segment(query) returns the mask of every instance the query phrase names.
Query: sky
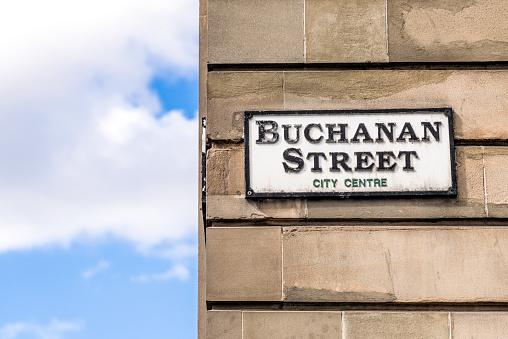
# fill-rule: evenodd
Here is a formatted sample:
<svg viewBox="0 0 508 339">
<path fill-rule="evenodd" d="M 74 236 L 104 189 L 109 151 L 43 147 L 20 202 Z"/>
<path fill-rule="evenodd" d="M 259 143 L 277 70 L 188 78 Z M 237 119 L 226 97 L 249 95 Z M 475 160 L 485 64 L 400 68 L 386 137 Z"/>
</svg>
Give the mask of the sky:
<svg viewBox="0 0 508 339">
<path fill-rule="evenodd" d="M 198 145 L 198 0 L 74 0 L 0 0 L 0 339 L 120 338 L 124 339 L 195 338 L 197 334 L 197 265 Z"/>
</svg>

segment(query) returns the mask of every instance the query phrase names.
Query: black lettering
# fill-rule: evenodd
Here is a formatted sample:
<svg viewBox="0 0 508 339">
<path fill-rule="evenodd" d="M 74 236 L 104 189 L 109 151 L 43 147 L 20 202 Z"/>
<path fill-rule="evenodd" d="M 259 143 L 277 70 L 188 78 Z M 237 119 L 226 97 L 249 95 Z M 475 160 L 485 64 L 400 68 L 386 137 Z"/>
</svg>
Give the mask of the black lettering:
<svg viewBox="0 0 508 339">
<path fill-rule="evenodd" d="M 257 144 L 270 144 L 274 143 L 278 141 L 279 135 L 277 132 L 278 126 L 277 122 L 273 121 L 256 121 L 256 123 L 259 127 L 258 128 L 258 133 L 259 137 L 256 141 Z M 272 138 L 268 139 L 266 137 L 266 133 L 270 133 Z M 271 126 L 269 127 L 271 128 L 266 128 L 267 125 Z"/>
<path fill-rule="evenodd" d="M 374 166 L 374 162 L 373 162 L 369 165 L 368 166 L 369 160 L 369 158 L 374 160 L 374 157 L 371 152 L 355 152 L 356 160 L 356 166 L 355 171 L 371 171 Z"/>
<path fill-rule="evenodd" d="M 323 130 L 321 124 L 317 124 L 311 123 L 305 127 L 304 132 L 305 138 L 311 143 L 319 143 L 323 138 L 323 136 L 321 136 L 317 139 L 313 139 L 310 134 L 311 127 L 312 128 L 317 128 L 322 132 Z"/>
<path fill-rule="evenodd" d="M 320 157 L 322 157 L 326 160 L 327 159 L 325 154 L 321 152 L 309 152 L 307 156 L 307 159 L 313 158 L 313 162 L 314 162 L 313 166 L 311 169 L 312 172 L 322 172 L 322 169 L 320 165 Z"/>
<path fill-rule="evenodd" d="M 387 123 L 390 128 L 390 129 L 383 123 L 375 123 L 375 124 L 378 128 L 378 136 L 376 140 L 376 142 L 384 142 L 383 138 L 381 136 L 381 132 L 383 132 L 386 137 L 387 137 L 389 141 L 393 142 L 394 140 L 394 129 L 395 123 Z"/>
<path fill-rule="evenodd" d="M 404 171 L 412 171 L 415 169 L 414 168 L 411 163 L 411 158 L 412 154 L 416 159 L 420 159 L 415 151 L 400 151 L 398 155 L 399 160 L 402 157 L 400 156 L 404 156 L 405 160 L 405 164 L 403 168 Z"/>
<path fill-rule="evenodd" d="M 409 122 L 406 122 L 404 125 L 402 130 L 398 138 L 397 137 L 397 141 L 406 141 L 405 137 L 408 135 L 410 136 L 409 141 L 420 141 L 420 140 L 416 135 L 413 128 Z"/>
<path fill-rule="evenodd" d="M 284 139 L 287 143 L 292 144 L 294 144 L 298 142 L 299 140 L 300 134 L 299 132 L 302 125 L 296 124 L 294 125 L 293 125 L 296 130 L 296 138 L 294 139 L 290 139 L 289 134 L 289 129 L 293 126 L 291 125 L 282 125 L 282 126 L 284 130 Z"/>
<path fill-rule="evenodd" d="M 301 149 L 293 148 L 288 148 L 283 152 L 283 156 L 284 160 L 297 165 L 296 167 L 291 167 L 285 162 L 282 163 L 284 167 L 284 169 L 286 173 L 293 172 L 297 172 L 301 171 L 304 165 L 304 160 L 300 157 L 304 157 L 303 156 Z M 289 154 L 291 153 L 295 153 L 300 156 L 299 157 L 294 155 Z"/>
<path fill-rule="evenodd" d="M 363 142 L 373 142 L 373 140 L 370 136 L 368 132 L 364 123 L 360 123 L 357 129 L 353 138 L 352 140 L 351 138 L 351 142 L 358 142 L 360 141 L 358 137 L 361 136 L 363 136 L 364 137 Z"/>
<path fill-rule="evenodd" d="M 390 165 L 391 159 L 391 158 L 395 158 L 395 154 L 391 151 L 386 151 L 388 152 L 376 152 L 376 155 L 378 155 L 378 166 L 377 171 L 394 171 L 395 167 L 396 167 L 396 163 L 394 163 Z"/>
<path fill-rule="evenodd" d="M 328 130 L 328 138 L 325 143 L 347 142 L 346 135 L 346 129 L 348 125 L 346 124 L 326 124 L 326 126 Z M 334 137 L 335 135 L 339 135 L 339 137 L 337 141 L 336 142 Z M 333 128 L 337 127 L 338 125 L 338 131 Z"/>
<path fill-rule="evenodd" d="M 349 160 L 349 156 L 347 153 L 341 152 L 332 152 L 328 153 L 330 154 L 332 161 L 332 166 L 329 171 L 335 172 L 339 172 L 340 171 L 339 164 L 343 169 L 345 171 L 351 172 L 351 168 L 346 164 Z M 341 157 L 339 161 L 339 156 Z"/>
<path fill-rule="evenodd" d="M 431 131 L 430 132 L 434 137 L 436 141 L 439 141 L 440 139 L 440 128 L 441 122 L 434 122 L 434 124 L 436 128 L 434 129 L 431 124 L 430 122 L 422 122 L 421 124 L 423 125 L 424 129 L 424 135 L 422 139 L 424 141 L 430 141 L 430 140 L 427 134 L 427 131 Z"/>
</svg>

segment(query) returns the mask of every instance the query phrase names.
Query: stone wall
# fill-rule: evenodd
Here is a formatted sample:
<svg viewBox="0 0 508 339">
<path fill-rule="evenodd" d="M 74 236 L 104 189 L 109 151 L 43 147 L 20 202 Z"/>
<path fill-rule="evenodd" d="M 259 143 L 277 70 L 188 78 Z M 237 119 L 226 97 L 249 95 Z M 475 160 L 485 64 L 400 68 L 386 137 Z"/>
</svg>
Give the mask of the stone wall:
<svg viewBox="0 0 508 339">
<path fill-rule="evenodd" d="M 200 226 L 199 338 L 508 338 L 508 33 L 506 1 L 498 0 L 200 0 L 200 117 L 207 120 L 202 139 L 202 173 L 206 183 L 202 197 Z M 452 107 L 453 111 L 458 196 L 453 197 L 316 199 L 245 199 L 243 112 L 249 110 L 434 108 Z"/>
</svg>

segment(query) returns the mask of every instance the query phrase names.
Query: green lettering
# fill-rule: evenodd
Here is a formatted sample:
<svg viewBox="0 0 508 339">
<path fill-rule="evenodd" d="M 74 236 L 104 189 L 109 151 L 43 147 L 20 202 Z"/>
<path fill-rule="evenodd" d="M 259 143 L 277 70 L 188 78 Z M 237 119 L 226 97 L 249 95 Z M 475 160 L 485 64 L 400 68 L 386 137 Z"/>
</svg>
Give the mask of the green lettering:
<svg viewBox="0 0 508 339">
<path fill-rule="evenodd" d="M 320 187 L 319 184 L 319 180 L 317 179 L 316 178 L 313 182 L 314 187 L 316 187 L 316 188 Z"/>
<path fill-rule="evenodd" d="M 374 179 L 374 187 L 377 187 L 375 186 L 379 187 L 380 185 L 380 179 Z"/>
<path fill-rule="evenodd" d="M 381 181 L 381 186 L 383 187 L 387 187 L 387 180 L 386 178 L 382 178 Z"/>
<path fill-rule="evenodd" d="M 346 187 L 351 187 L 351 179 L 345 179 L 344 184 Z"/>
<path fill-rule="evenodd" d="M 353 187 L 358 187 L 358 179 L 354 179 L 352 180 L 353 182 Z"/>
</svg>

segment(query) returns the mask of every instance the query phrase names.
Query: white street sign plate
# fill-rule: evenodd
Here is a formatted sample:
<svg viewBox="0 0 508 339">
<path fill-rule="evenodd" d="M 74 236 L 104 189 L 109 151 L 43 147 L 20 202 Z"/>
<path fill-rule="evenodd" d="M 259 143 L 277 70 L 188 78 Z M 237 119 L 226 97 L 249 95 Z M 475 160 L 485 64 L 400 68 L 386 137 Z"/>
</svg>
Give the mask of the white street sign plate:
<svg viewBox="0 0 508 339">
<path fill-rule="evenodd" d="M 245 162 L 246 198 L 280 197 L 361 196 L 426 195 L 456 195 L 456 188 L 452 118 L 452 110 L 448 108 L 433 109 L 353 110 L 317 111 L 245 111 Z"/>
</svg>

